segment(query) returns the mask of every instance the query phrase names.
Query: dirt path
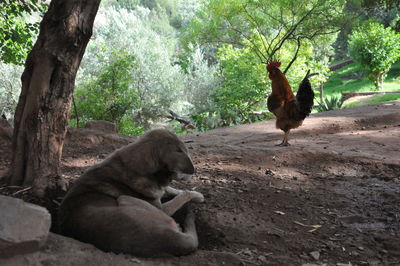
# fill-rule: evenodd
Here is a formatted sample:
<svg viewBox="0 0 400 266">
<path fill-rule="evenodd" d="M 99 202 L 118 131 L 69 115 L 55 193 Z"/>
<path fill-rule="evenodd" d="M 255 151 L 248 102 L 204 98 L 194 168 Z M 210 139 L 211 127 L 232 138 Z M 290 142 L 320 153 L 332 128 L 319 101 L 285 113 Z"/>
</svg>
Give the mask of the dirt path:
<svg viewBox="0 0 400 266">
<path fill-rule="evenodd" d="M 276 147 L 283 136 L 282 132 L 276 129 L 273 121 L 220 129 L 182 137 L 188 146 L 197 170 L 193 179 L 186 184 L 173 184 L 177 187 L 195 189 L 203 193 L 206 199 L 205 204 L 195 204 L 201 251 L 225 251 L 238 254 L 246 265 L 299 265 L 309 263 L 335 265 L 400 265 L 400 101 L 393 102 L 315 114 L 305 120 L 304 125 L 291 134 L 291 147 Z M 90 165 L 101 160 L 114 149 L 130 142 L 132 138 L 72 132 L 66 146 L 63 161 L 63 171 L 66 178 L 73 180 Z M 0 154 L 0 172 L 7 164 L 7 151 Z M 203 257 L 204 261 L 196 261 L 197 265 L 206 265 L 207 257 Z"/>
<path fill-rule="evenodd" d="M 327 263 L 331 265 L 350 262 L 359 265 L 394 265 L 400 263 L 400 178 L 400 102 L 389 103 L 321 113 L 306 119 L 303 127 L 293 132 L 290 147 L 275 147 L 282 137 L 282 133 L 275 129 L 273 121 L 216 130 L 186 138 L 192 148 L 198 173 L 192 186 L 206 194 L 207 203 L 199 208 L 202 249 L 224 250 L 238 253 L 249 261 L 260 264 L 298 265 L 302 263 Z"/>
</svg>

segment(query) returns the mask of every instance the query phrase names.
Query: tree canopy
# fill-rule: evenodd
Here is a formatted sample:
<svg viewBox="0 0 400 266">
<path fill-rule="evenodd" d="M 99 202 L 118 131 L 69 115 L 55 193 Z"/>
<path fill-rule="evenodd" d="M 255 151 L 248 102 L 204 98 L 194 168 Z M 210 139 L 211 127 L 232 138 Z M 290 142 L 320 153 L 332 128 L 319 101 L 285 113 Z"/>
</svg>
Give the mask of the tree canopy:
<svg viewBox="0 0 400 266">
<path fill-rule="evenodd" d="M 206 5 L 198 12 L 198 16 L 193 20 L 187 34 L 186 40 L 195 40 L 200 43 L 215 43 L 224 44 L 228 43 L 238 47 L 246 46 L 251 48 L 259 58 L 261 62 L 266 62 L 278 54 L 281 48 L 288 42 L 296 44 L 296 48 L 292 52 L 292 62 L 296 59 L 300 47 L 311 41 L 315 43 L 321 42 L 332 34 L 337 32 L 344 18 L 343 11 L 345 0 L 313 0 L 300 4 L 295 0 L 287 0 L 273 1 L 261 0 L 257 1 L 249 0 L 213 0 L 206 1 Z M 291 66 L 289 62 L 287 69 Z"/>
<path fill-rule="evenodd" d="M 2 18 L 0 21 L 0 40 L 2 40 L 0 47 L 0 60 L 7 63 L 18 64 L 23 64 L 26 58 L 28 53 L 32 47 L 34 38 L 38 32 L 39 22 L 33 16 L 39 16 L 47 7 L 47 5 L 43 4 L 39 1 L 35 0 L 20 1 L 4 0 L 0 2 L 0 17 Z"/>
</svg>

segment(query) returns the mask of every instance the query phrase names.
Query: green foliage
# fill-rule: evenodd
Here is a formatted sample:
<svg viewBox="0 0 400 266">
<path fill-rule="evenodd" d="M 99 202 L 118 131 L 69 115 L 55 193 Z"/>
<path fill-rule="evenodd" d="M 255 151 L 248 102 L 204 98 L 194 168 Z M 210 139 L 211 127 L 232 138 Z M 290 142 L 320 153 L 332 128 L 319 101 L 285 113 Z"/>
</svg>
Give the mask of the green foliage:
<svg viewBox="0 0 400 266">
<path fill-rule="evenodd" d="M 354 63 L 349 65 L 348 65 L 341 69 L 334 72 L 324 87 L 324 91 L 328 97 L 328 95 L 340 94 L 344 92 L 367 92 L 373 90 L 374 88 L 373 84 L 366 78 L 364 78 L 359 74 L 360 70 L 360 66 Z M 393 65 L 386 78 L 382 91 L 400 91 L 400 62 Z"/>
<path fill-rule="evenodd" d="M 0 21 L 0 40 L 2 40 L 0 44 L 0 60 L 6 63 L 18 64 L 22 65 L 33 44 L 33 39 L 38 32 L 39 24 L 34 18 L 33 15 L 38 15 L 46 9 L 47 5 L 41 4 L 37 0 L 19 1 L 4 0 L 0 2 L 0 17 L 2 18 Z"/>
<path fill-rule="evenodd" d="M 367 101 L 367 104 L 376 104 L 382 102 L 398 100 L 400 100 L 400 93 L 397 94 L 391 94 L 375 95 L 371 97 L 372 98 Z"/>
<path fill-rule="evenodd" d="M 252 112 L 265 110 L 270 83 L 266 76 L 265 62 L 273 56 L 277 57 L 282 63 L 282 70 L 288 69 L 286 75 L 294 91 L 308 69 L 320 74 L 313 77 L 312 82 L 315 87 L 326 81 L 329 75 L 328 66 L 329 62 L 328 58 L 333 52 L 331 45 L 335 39 L 338 27 L 343 17 L 342 9 L 344 4 L 343 0 L 321 1 L 316 0 L 300 6 L 293 1 L 266 1 L 237 0 L 231 1 L 223 0 L 207 1 L 197 11 L 196 15 L 182 35 L 182 44 L 187 45 L 195 42 L 205 45 L 213 44 L 215 53 L 214 60 L 218 62 L 221 69 L 219 73 L 222 79 L 221 86 L 216 88 L 206 110 L 193 114 L 192 118 L 201 130 L 222 126 L 226 126 L 253 121 L 251 117 Z"/>
<path fill-rule="evenodd" d="M 341 69 L 334 72 L 324 87 L 324 91 L 327 96 L 332 95 L 338 95 L 344 92 L 366 92 L 370 91 L 374 89 L 374 85 L 366 78 L 364 78 L 359 74 L 361 70 L 359 64 L 354 63 L 344 67 Z M 400 90 L 400 78 L 399 74 L 400 68 L 400 61 L 399 63 L 394 64 L 392 68 L 389 72 L 384 84 L 382 91 L 395 91 Z"/>
<path fill-rule="evenodd" d="M 23 67 L 18 65 L 6 64 L 0 61 L 0 74 L 1 72 L 0 79 L 0 115 L 4 113 L 8 119 L 13 118 L 15 109 L 17 105 L 18 99 L 20 93 L 21 85 L 20 78 L 23 71 Z"/>
<path fill-rule="evenodd" d="M 196 113 L 208 108 L 209 96 L 219 85 L 219 79 L 215 74 L 218 69 L 218 65 L 210 65 L 204 56 L 203 50 L 196 46 L 185 52 L 184 65 L 178 65 L 184 61 L 175 57 L 178 49 L 173 28 L 165 26 L 165 13 L 137 6 L 136 8 L 128 10 L 123 8 L 117 9 L 110 7 L 100 12 L 105 22 L 96 26 L 94 33 L 95 38 L 89 43 L 77 77 L 78 87 L 88 87 L 83 85 L 99 75 L 103 69 L 108 68 L 113 62 L 113 55 L 123 49 L 127 55 L 135 58 L 135 67 L 129 69 L 129 74 L 133 81 L 131 86 L 135 88 L 138 102 L 129 108 L 135 123 L 147 130 L 155 124 L 165 122 L 168 110 L 172 110 L 180 115 L 185 115 L 191 112 Z"/>
<path fill-rule="evenodd" d="M 265 104 L 265 98 L 269 89 L 267 83 L 264 65 L 259 63 L 258 58 L 252 53 L 250 49 L 235 49 L 230 45 L 220 47 L 218 54 L 221 66 L 221 75 L 223 79 L 223 85 L 215 91 L 215 92 L 212 96 L 214 101 L 221 111 L 224 111 L 228 116 L 232 113 L 234 113 L 238 121 L 245 119 L 249 112 L 259 108 L 259 104 Z"/>
<path fill-rule="evenodd" d="M 180 0 L 178 3 L 178 12 L 179 24 L 183 29 L 187 29 L 189 26 L 190 22 L 195 16 L 195 15 L 197 11 L 201 6 L 201 1 L 197 0 Z"/>
<path fill-rule="evenodd" d="M 324 91 L 326 95 L 340 94 L 344 92 L 358 92 L 369 91 L 373 90 L 374 86 L 367 78 L 363 78 L 360 74 L 360 65 L 353 63 L 335 71 L 327 82 L 324 86 Z"/>
<path fill-rule="evenodd" d="M 375 87 L 378 90 L 382 88 L 383 80 L 393 63 L 397 61 L 400 57 L 400 34 L 396 33 L 390 27 L 386 28 L 380 24 L 371 22 L 354 31 L 350 37 L 349 44 L 350 52 L 353 57 L 367 72 L 370 79 L 374 81 Z"/>
<path fill-rule="evenodd" d="M 184 1 L 174 0 L 106 0 L 104 6 L 107 7 L 113 6 L 117 10 L 121 9 L 125 9 L 130 11 L 134 11 L 139 7 L 145 8 L 153 12 L 153 14 L 161 15 L 163 17 L 167 19 L 164 23 L 161 23 L 157 25 L 163 27 L 167 25 L 169 26 L 173 26 L 176 28 L 180 27 L 181 23 L 178 12 L 179 12 L 178 4 Z"/>
<path fill-rule="evenodd" d="M 138 136 L 142 135 L 145 131 L 144 127 L 141 126 L 134 122 L 133 119 L 132 114 L 125 114 L 120 121 L 120 128 L 119 126 L 118 131 L 121 135 L 122 134 L 134 136 Z"/>
<path fill-rule="evenodd" d="M 185 86 L 184 91 L 189 109 L 188 111 L 192 113 L 199 113 L 207 110 L 212 102 L 211 96 L 221 85 L 221 78 L 218 76 L 219 64 L 210 65 L 207 59 L 205 59 L 205 55 L 202 49 L 198 47 L 191 47 L 191 51 L 186 57 L 184 65 L 182 63 L 182 67 L 185 73 Z"/>
<path fill-rule="evenodd" d="M 132 116 L 130 116 L 130 124 L 128 119 L 131 110 L 140 103 L 134 87 L 135 81 L 131 75 L 131 71 L 135 66 L 135 57 L 127 55 L 125 51 L 121 50 L 112 54 L 112 58 L 110 64 L 104 67 L 97 76 L 86 81 L 82 86 L 77 88 L 75 95 L 78 114 L 72 113 L 73 117 L 78 115 L 81 121 L 84 122 L 91 120 L 107 120 L 115 123 L 120 132 L 136 132 L 138 127 L 133 125 Z"/>
<path fill-rule="evenodd" d="M 329 110 L 340 109 L 342 108 L 344 102 L 341 96 L 334 95 L 330 97 L 325 97 L 323 102 L 319 104 L 316 108 L 318 112 L 329 111 Z"/>
<path fill-rule="evenodd" d="M 238 116 L 238 115 L 235 111 L 227 109 L 221 109 L 216 106 L 210 106 L 209 111 L 201 112 L 203 113 L 193 114 L 191 117 L 198 131 L 204 131 L 220 127 L 224 127 L 239 124 L 242 120 Z"/>
<path fill-rule="evenodd" d="M 319 42 L 333 41 L 330 37 L 334 31 L 338 31 L 338 27 L 343 19 L 343 14 L 342 10 L 345 2 L 344 0 L 313 0 L 299 5 L 297 0 L 285 0 L 277 1 L 261 0 L 257 1 L 247 0 L 206 0 L 203 8 L 198 11 L 197 15 L 192 21 L 191 26 L 186 32 L 183 39 L 185 43 L 190 43 L 194 40 L 200 43 L 211 43 L 230 44 L 242 47 L 249 47 L 259 58 L 263 62 L 265 62 L 277 53 L 286 42 L 296 43 L 300 48 L 306 41 Z M 292 58 L 296 57 L 295 52 L 292 52 Z"/>
<path fill-rule="evenodd" d="M 134 10 L 141 2 L 141 0 L 103 0 L 101 3 L 102 7 L 105 6 L 103 7 L 107 8 L 111 6 L 117 9 L 119 9 L 123 8 L 129 10 Z"/>
<path fill-rule="evenodd" d="M 94 77 L 98 75 L 100 70 L 106 68 L 112 63 L 112 55 L 123 49 L 127 55 L 135 59 L 135 67 L 129 69 L 129 74 L 134 82 L 131 86 L 135 88 L 138 101 L 130 110 L 136 123 L 142 126 L 146 129 L 150 128 L 153 123 L 159 123 L 169 108 L 181 114 L 180 108 L 185 100 L 183 96 L 184 77 L 180 67 L 173 63 L 173 57 L 174 41 L 169 31 L 159 31 L 155 24 L 159 18 L 155 12 L 138 6 L 135 10 L 117 9 L 109 8 L 101 13 L 104 17 L 105 23 L 98 25 L 94 32 L 95 38 L 88 46 L 87 50 L 82 62 L 77 81 L 78 85 L 89 77 Z"/>
<path fill-rule="evenodd" d="M 231 45 L 227 45 L 220 48 L 217 55 L 219 62 L 220 72 L 213 75 L 219 74 L 219 78 L 215 84 L 216 86 L 205 94 L 203 98 L 208 101 L 203 101 L 202 108 L 196 108 L 192 114 L 191 118 L 194 122 L 198 130 L 206 130 L 219 127 L 239 124 L 252 121 L 249 117 L 252 112 L 257 110 L 264 109 L 266 105 L 265 100 L 269 89 L 265 73 L 265 66 L 260 63 L 256 55 L 249 49 L 236 49 Z"/>
<path fill-rule="evenodd" d="M 349 55 L 348 44 L 349 37 L 353 29 L 357 28 L 366 21 L 371 20 L 378 22 L 386 26 L 390 26 L 398 32 L 400 32 L 400 1 L 396 0 L 347 0 L 344 10 L 346 15 L 346 22 L 342 28 L 340 33 L 334 45 L 335 49 L 335 58 L 343 60 L 347 59 Z"/>
<path fill-rule="evenodd" d="M 342 68 L 334 72 L 328 81 L 324 86 L 324 93 L 326 97 L 338 97 L 345 92 L 369 92 L 374 89 L 374 85 L 366 78 L 360 77 L 360 65 L 353 63 Z M 381 91 L 400 91 L 400 62 L 398 62 L 393 65 L 386 78 Z M 347 108 L 356 106 L 393 100 L 398 100 L 399 94 L 385 94 L 384 96 L 380 95 L 373 95 L 367 101 L 367 97 L 354 101 L 346 101 L 341 108 Z"/>
<path fill-rule="evenodd" d="M 257 121 L 270 118 L 263 116 L 253 116 L 255 112 L 266 110 L 266 100 L 270 87 L 270 82 L 266 73 L 265 64 L 261 64 L 255 52 L 249 48 L 235 48 L 231 45 L 225 45 L 218 49 L 217 58 L 220 63 L 221 86 L 217 87 L 210 96 L 210 101 L 207 109 L 200 112 L 196 112 L 192 117 L 196 124 L 197 128 L 204 130 L 217 127 L 226 126 Z M 312 83 L 314 88 L 320 83 L 325 82 L 327 74 L 327 59 L 317 62 L 312 59 L 313 55 L 313 48 L 301 48 L 297 56 L 297 61 L 289 70 L 286 75 L 293 89 L 297 90 L 299 84 L 304 77 L 306 71 L 311 67 L 313 71 L 323 74 L 312 77 Z M 287 43 L 285 47 L 282 47 L 279 53 L 283 66 L 287 65 L 291 59 L 290 54 L 294 47 Z"/>
</svg>

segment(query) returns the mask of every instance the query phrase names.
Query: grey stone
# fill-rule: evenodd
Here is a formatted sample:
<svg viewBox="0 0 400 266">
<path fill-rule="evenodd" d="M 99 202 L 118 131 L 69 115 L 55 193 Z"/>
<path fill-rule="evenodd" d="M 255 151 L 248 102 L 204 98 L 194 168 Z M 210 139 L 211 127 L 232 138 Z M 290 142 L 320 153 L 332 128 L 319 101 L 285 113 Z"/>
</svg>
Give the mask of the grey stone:
<svg viewBox="0 0 400 266">
<path fill-rule="evenodd" d="M 312 251 L 314 252 L 310 252 L 310 256 L 316 260 L 319 260 L 320 256 L 320 252 L 318 251 Z"/>
<path fill-rule="evenodd" d="M 38 250 L 46 241 L 49 231 L 51 223 L 51 217 L 48 211 L 44 208 L 33 204 L 27 203 L 19 199 L 0 195 L 0 208 L 1 212 L 0 219 L 0 257 L 8 257 Z"/>
</svg>

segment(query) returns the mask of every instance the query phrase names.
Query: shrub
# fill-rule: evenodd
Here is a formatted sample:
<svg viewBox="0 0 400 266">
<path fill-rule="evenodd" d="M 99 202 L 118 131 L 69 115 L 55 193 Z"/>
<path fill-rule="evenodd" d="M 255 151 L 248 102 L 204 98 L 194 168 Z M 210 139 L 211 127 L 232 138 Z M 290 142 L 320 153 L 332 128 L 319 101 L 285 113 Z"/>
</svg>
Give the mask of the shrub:
<svg viewBox="0 0 400 266">
<path fill-rule="evenodd" d="M 135 61 L 134 67 L 130 67 L 124 74 L 129 86 L 135 89 L 136 102 L 127 110 L 136 124 L 147 129 L 164 118 L 166 111 L 184 100 L 183 93 L 183 84 L 184 78 L 180 66 L 173 63 L 172 53 L 174 42 L 171 38 L 173 29 L 165 25 L 165 21 L 157 12 L 139 6 L 130 10 L 121 8 L 117 10 L 111 7 L 99 14 L 103 16 L 103 22 L 97 25 L 94 31 L 94 38 L 89 44 L 82 62 L 77 79 L 77 85 L 83 89 L 88 88 L 88 79 L 92 82 L 95 77 L 99 76 L 104 69 L 112 70 L 110 65 L 114 64 L 113 57 L 121 51 L 127 56 Z M 118 106 L 125 105 L 125 103 L 118 104 Z"/>
<path fill-rule="evenodd" d="M 340 109 L 342 108 L 344 102 L 342 96 L 339 96 L 335 95 L 330 97 L 325 97 L 323 102 L 319 104 L 316 108 L 318 112 L 329 111 L 329 110 Z"/>
<path fill-rule="evenodd" d="M 222 85 L 212 95 L 212 99 L 221 118 L 226 125 L 237 124 L 248 117 L 249 112 L 257 110 L 264 107 L 266 98 L 269 89 L 265 67 L 249 48 L 241 49 L 233 48 L 230 44 L 219 49 L 218 56 L 221 66 L 221 70 L 220 74 L 222 79 Z"/>
<path fill-rule="evenodd" d="M 135 58 L 122 50 L 112 54 L 112 58 L 110 64 L 102 68 L 97 76 L 89 79 L 76 89 L 75 99 L 78 111 L 78 115 L 73 108 L 72 117 L 79 117 L 83 123 L 91 120 L 105 120 L 116 123 L 117 127 L 120 132 L 135 132 L 132 119 L 131 112 L 138 104 L 139 100 L 137 95 L 136 88 L 132 85 L 136 83 L 131 74 L 131 70 L 135 65 Z"/>
<path fill-rule="evenodd" d="M 365 69 L 368 74 L 368 76 L 374 83 L 377 90 L 382 88 L 384 78 L 391 67 L 400 57 L 400 34 L 396 32 L 389 27 L 385 28 L 382 24 L 371 22 L 361 27 L 353 32 L 349 40 L 349 47 L 350 53 L 357 62 Z"/>
</svg>

